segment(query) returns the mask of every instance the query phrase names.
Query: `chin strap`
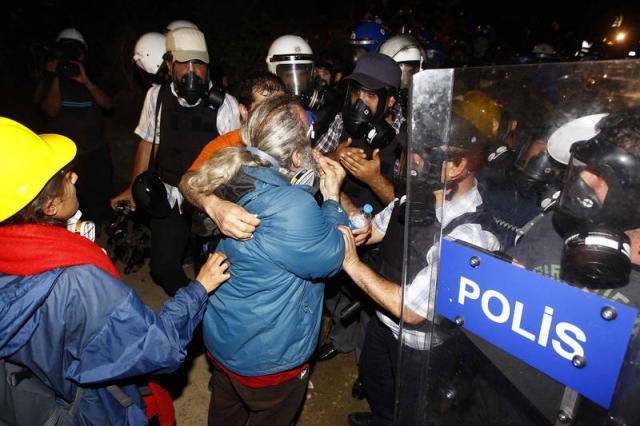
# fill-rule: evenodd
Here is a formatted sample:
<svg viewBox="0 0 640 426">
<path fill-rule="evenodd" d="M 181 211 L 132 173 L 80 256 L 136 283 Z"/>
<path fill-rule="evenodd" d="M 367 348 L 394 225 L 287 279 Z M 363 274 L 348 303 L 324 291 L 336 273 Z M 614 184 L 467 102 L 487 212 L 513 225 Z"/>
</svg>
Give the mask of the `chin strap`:
<svg viewBox="0 0 640 426">
<path fill-rule="evenodd" d="M 453 180 L 445 182 L 445 188 L 447 188 L 447 191 L 445 197 L 446 200 L 449 201 L 451 200 L 457 191 L 459 187 L 459 183 L 468 177 L 472 174 L 468 169 L 465 174 L 465 175 Z"/>
</svg>

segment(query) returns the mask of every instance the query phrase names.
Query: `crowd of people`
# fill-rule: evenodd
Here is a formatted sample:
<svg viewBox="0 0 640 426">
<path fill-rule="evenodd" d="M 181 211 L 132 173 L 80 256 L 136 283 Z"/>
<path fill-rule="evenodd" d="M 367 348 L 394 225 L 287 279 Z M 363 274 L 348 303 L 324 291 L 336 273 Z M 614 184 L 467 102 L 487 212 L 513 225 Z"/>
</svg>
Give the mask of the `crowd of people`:
<svg viewBox="0 0 640 426">
<path fill-rule="evenodd" d="M 399 368 L 420 371 L 428 354 L 452 372 L 474 345 L 441 324 L 430 330 L 441 236 L 515 258 L 533 270 L 563 258 L 563 236 L 600 231 L 631 247 L 626 260 L 622 249 L 614 253 L 616 270 L 582 264 L 575 255 L 560 266 L 557 278 L 611 296 L 612 287 L 626 304 L 640 306 L 636 288 L 640 221 L 635 213 L 640 187 L 640 112 L 636 109 L 608 110 L 591 123 L 593 134 L 566 150 L 564 163 L 550 152 L 545 135 L 525 127 L 488 88 L 470 87 L 452 97 L 445 138 L 430 134 L 427 143 L 410 146 L 412 77 L 423 69 L 494 63 L 478 38 L 471 58 L 450 48 L 446 59 L 433 42 L 404 32 L 390 35 L 375 19 L 357 24 L 347 42 L 353 48 L 348 59 L 333 51 L 314 53 L 306 39 L 293 33 L 274 39 L 265 55 L 265 70 L 243 81 L 236 96 L 226 92 L 222 79 L 212 79 L 206 35 L 193 22 L 178 20 L 162 31 L 140 35 L 132 57 L 149 87 L 134 133 L 139 137 L 129 185 L 119 194 L 111 194 L 111 158 L 104 134 L 103 114 L 112 108 L 111 98 L 85 70 L 88 43 L 75 28 L 62 29 L 57 38 L 59 55 L 49 60 L 35 100 L 47 119 L 47 133 L 39 135 L 16 121 L 0 117 L 0 313 L 0 394 L 0 420 L 9 424 L 143 424 L 162 411 L 157 402 L 165 394 L 152 375 L 174 371 L 186 357 L 186 347 L 199 323 L 212 369 L 209 424 L 293 425 L 305 398 L 312 365 L 355 350 L 359 374 L 353 386 L 353 397 L 366 398 L 372 411 L 350 414 L 350 425 L 386 425 L 398 420 L 397 389 L 404 388 L 403 417 L 421 418 L 423 384 L 397 374 Z M 79 216 L 103 230 L 112 210 L 125 205 L 150 217 L 150 274 L 170 298 L 155 314 L 123 283 L 106 253 L 73 227 Z M 442 391 L 430 391 L 429 421 L 439 424 L 475 424 L 485 407 L 471 397 L 463 413 L 442 402 Z M 498 402 L 495 421 L 517 418 L 536 425 L 537 417 L 523 418 L 507 395 Z M 349 221 L 368 203 L 373 219 L 358 229 Z M 327 342 L 318 342 L 323 314 L 332 319 Z M 192 280 L 182 267 L 195 249 L 196 275 Z M 553 60 L 555 55 L 537 45 L 538 62 Z"/>
</svg>

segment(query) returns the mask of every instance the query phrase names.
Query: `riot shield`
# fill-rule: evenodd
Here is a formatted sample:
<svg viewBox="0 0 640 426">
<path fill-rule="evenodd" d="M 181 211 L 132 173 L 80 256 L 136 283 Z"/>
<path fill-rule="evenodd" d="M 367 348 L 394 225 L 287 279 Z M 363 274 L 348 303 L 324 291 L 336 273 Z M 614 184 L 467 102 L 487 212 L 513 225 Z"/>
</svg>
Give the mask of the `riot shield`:
<svg viewBox="0 0 640 426">
<path fill-rule="evenodd" d="M 640 174 L 640 61 L 604 61 L 454 69 L 427 70 L 414 75 L 410 99 L 408 178 L 403 281 L 403 308 L 399 338 L 394 425 L 640 424 L 640 401 L 638 317 L 640 302 L 640 239 L 635 230 L 639 229 Z M 423 231 L 436 226 L 437 233 Z"/>
</svg>

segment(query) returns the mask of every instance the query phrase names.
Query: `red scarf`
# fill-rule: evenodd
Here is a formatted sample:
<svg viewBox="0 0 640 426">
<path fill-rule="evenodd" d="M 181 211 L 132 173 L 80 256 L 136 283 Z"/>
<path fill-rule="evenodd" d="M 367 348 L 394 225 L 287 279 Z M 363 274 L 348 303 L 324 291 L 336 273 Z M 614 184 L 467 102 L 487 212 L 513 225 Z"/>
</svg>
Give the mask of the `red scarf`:
<svg viewBox="0 0 640 426">
<path fill-rule="evenodd" d="M 11 275 L 35 275 L 55 268 L 89 264 L 94 265 L 116 278 L 120 278 L 119 273 L 109 258 L 100 247 L 88 239 L 59 226 L 35 224 L 0 226 L 0 272 Z"/>
<path fill-rule="evenodd" d="M 119 273 L 111 261 L 98 245 L 86 238 L 58 226 L 29 224 L 0 227 L 0 272 L 12 275 L 35 275 L 55 268 L 89 264 L 94 265 L 116 278 L 120 278 Z M 160 426 L 173 425 L 175 420 L 175 414 L 171 395 L 163 388 L 155 382 L 149 381 L 150 395 L 144 395 L 147 419 L 157 416 Z"/>
</svg>

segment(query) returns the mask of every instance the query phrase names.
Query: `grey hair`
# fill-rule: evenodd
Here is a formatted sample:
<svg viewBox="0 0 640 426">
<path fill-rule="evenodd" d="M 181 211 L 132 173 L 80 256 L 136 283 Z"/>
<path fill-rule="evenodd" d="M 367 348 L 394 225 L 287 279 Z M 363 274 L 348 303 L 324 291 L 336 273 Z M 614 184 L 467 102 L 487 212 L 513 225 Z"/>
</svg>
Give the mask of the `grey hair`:
<svg viewBox="0 0 640 426">
<path fill-rule="evenodd" d="M 247 121 L 241 130 L 241 137 L 246 145 L 256 147 L 270 155 L 285 169 L 291 169 L 293 153 L 298 152 L 303 154 L 310 149 L 310 143 L 307 136 L 307 127 L 300 117 L 301 106 L 295 98 L 283 95 L 266 99 L 252 111 Z M 269 163 L 253 155 L 243 147 L 228 147 L 218 152 L 195 172 L 191 172 L 187 180 L 187 186 L 196 193 L 211 194 L 219 187 L 229 182 L 239 171 L 242 166 L 257 166 L 272 167 Z"/>
<path fill-rule="evenodd" d="M 265 100 L 252 111 L 245 126 L 241 130 L 241 137 L 246 145 L 256 147 L 274 157 L 284 169 L 290 169 L 293 153 L 297 151 L 304 151 L 309 144 L 307 136 L 307 126 L 301 120 L 299 114 L 301 106 L 297 100 L 291 96 L 284 95 L 271 98 Z"/>
<path fill-rule="evenodd" d="M 262 165 L 243 147 L 232 147 L 222 149 L 200 167 L 197 171 L 189 172 L 186 182 L 188 188 L 196 193 L 203 194 L 211 194 L 219 187 L 230 181 L 238 172 L 243 165 L 250 166 L 257 166 Z"/>
</svg>

